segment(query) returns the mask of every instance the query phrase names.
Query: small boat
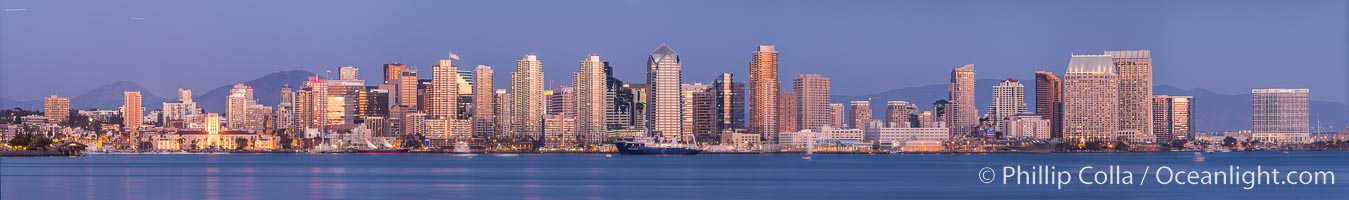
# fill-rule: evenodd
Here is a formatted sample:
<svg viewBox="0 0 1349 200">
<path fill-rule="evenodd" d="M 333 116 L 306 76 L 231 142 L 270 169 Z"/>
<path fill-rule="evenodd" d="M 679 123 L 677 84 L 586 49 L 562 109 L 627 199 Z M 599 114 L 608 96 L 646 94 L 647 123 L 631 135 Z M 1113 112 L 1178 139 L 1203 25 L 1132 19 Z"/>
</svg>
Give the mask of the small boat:
<svg viewBox="0 0 1349 200">
<path fill-rule="evenodd" d="M 1195 157 L 1194 158 L 1194 162 L 1199 163 L 1201 163 L 1205 161 L 1205 158 L 1202 153 L 1198 152 L 1194 152 Z"/>
</svg>

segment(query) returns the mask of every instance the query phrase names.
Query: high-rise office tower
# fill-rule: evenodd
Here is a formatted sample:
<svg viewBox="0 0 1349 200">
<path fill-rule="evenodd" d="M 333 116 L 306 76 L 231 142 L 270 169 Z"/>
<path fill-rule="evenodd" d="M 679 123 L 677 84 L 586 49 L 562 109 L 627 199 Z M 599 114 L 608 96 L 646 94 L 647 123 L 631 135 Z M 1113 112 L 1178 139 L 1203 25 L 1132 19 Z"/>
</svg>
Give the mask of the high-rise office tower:
<svg viewBox="0 0 1349 200">
<path fill-rule="evenodd" d="M 1035 104 L 1036 114 L 1042 116 L 1042 118 L 1050 121 L 1051 138 L 1062 138 L 1062 81 L 1055 75 L 1051 72 L 1043 71 L 1036 71 L 1035 76 L 1036 80 L 1035 85 Z"/>
<path fill-rule="evenodd" d="M 1119 102 L 1118 93 L 1118 77 L 1115 73 L 1115 67 L 1109 55 L 1073 55 L 1069 63 L 1068 69 L 1064 76 L 1063 87 L 1063 114 L 1062 118 L 1063 138 L 1069 142 L 1094 141 L 1115 141 L 1115 137 L 1118 130 L 1118 106 Z"/>
<path fill-rule="evenodd" d="M 139 125 L 141 125 L 144 117 L 144 109 L 142 106 L 142 97 L 140 91 L 124 91 L 124 103 L 122 107 L 122 115 L 125 128 L 134 134 L 138 129 Z"/>
<path fill-rule="evenodd" d="M 574 118 L 576 109 L 575 98 L 575 88 L 567 85 L 561 85 L 545 91 L 545 95 L 547 100 L 545 107 L 545 114 L 550 115 L 559 115 Z"/>
<path fill-rule="evenodd" d="M 447 119 L 458 119 L 458 113 L 457 106 L 460 86 L 456 80 L 458 76 L 457 69 L 449 59 L 439 60 L 437 65 L 433 66 L 432 73 L 432 84 L 426 98 L 428 102 L 425 106 L 429 116 Z"/>
<path fill-rule="evenodd" d="M 975 106 L 975 69 L 973 63 L 952 69 L 949 88 L 949 105 L 946 105 L 944 114 L 946 123 L 952 135 L 963 135 L 970 134 L 979 122 L 978 112 Z"/>
<path fill-rule="evenodd" d="M 605 119 L 606 129 L 625 129 L 634 126 L 633 122 L 634 114 L 637 112 L 633 93 L 626 83 L 614 76 L 614 70 L 608 61 L 603 62 L 604 68 L 604 72 L 606 79 L 606 100 L 610 103 L 606 107 L 606 117 Z"/>
<path fill-rule="evenodd" d="M 50 123 L 55 124 L 64 124 L 68 121 L 70 114 L 70 102 L 69 98 L 62 97 L 58 97 L 55 95 L 49 96 L 51 97 L 44 98 L 44 116 L 48 119 Z"/>
<path fill-rule="evenodd" d="M 910 116 L 917 112 L 916 105 L 913 104 L 906 101 L 888 101 L 886 104 L 885 126 L 895 128 L 907 128 L 914 127 Z"/>
<path fill-rule="evenodd" d="M 279 129 L 291 129 L 296 128 L 295 124 L 297 119 L 296 112 L 296 95 L 292 88 L 288 84 L 282 86 L 279 92 L 279 100 L 274 114 L 275 118 L 274 125 Z"/>
<path fill-rule="evenodd" d="M 357 80 L 358 74 L 358 68 L 354 66 L 343 66 L 339 67 L 339 79 L 342 80 Z"/>
<path fill-rule="evenodd" d="M 546 98 L 544 94 L 544 75 L 541 66 L 541 61 L 533 54 L 529 54 L 517 62 L 517 70 L 511 74 L 511 101 L 512 107 L 510 110 L 512 114 L 512 136 L 518 138 L 532 137 L 537 139 L 541 136 L 543 116 L 545 114 Z"/>
<path fill-rule="evenodd" d="M 1252 137 L 1262 142 L 1281 143 L 1306 143 L 1311 142 L 1309 137 L 1310 131 L 1309 124 L 1308 89 L 1294 89 L 1273 88 L 1269 89 L 1252 89 L 1253 108 L 1252 113 Z"/>
<path fill-rule="evenodd" d="M 1019 81 L 1009 78 L 1008 79 L 1000 81 L 999 85 L 993 86 L 993 102 L 990 106 L 990 118 L 993 122 L 994 127 L 1004 128 L 1005 118 L 1027 111 L 1025 100 L 1025 87 Z M 1006 130 L 1001 131 L 1006 132 Z"/>
<path fill-rule="evenodd" d="M 1134 50 L 1130 51 L 1105 51 L 1103 55 L 1110 55 L 1116 68 L 1116 74 L 1119 78 L 1118 96 L 1119 106 L 1118 112 L 1120 121 L 1118 127 L 1120 132 L 1135 135 L 1130 138 L 1141 139 L 1136 141 L 1149 141 L 1153 140 L 1152 118 L 1152 61 L 1149 50 Z"/>
<path fill-rule="evenodd" d="M 400 74 L 398 81 L 398 93 L 396 98 L 398 98 L 398 105 L 406 107 L 412 110 L 420 110 L 418 103 L 418 93 L 417 93 L 419 82 L 417 78 L 417 70 L 405 69 L 398 73 Z"/>
<path fill-rule="evenodd" d="M 866 129 L 868 125 L 872 120 L 872 113 L 873 111 L 870 105 L 870 101 L 868 100 L 866 101 L 854 101 L 850 102 L 850 115 L 851 119 L 850 124 L 852 128 L 859 129 Z"/>
<path fill-rule="evenodd" d="M 821 127 L 826 126 L 831 124 L 831 112 L 829 107 L 830 93 L 830 79 L 822 77 L 817 74 L 801 74 L 796 77 L 793 82 L 793 88 L 796 92 L 798 96 L 798 104 L 799 122 L 793 122 L 798 124 L 798 129 L 804 129 L 821 130 Z"/>
<path fill-rule="evenodd" d="M 723 121 L 719 112 L 720 111 L 718 94 L 722 91 L 716 87 L 715 83 L 703 89 L 704 90 L 693 91 L 693 98 L 690 104 L 684 106 L 691 108 L 692 123 L 692 131 L 699 143 L 714 143 L 720 140 L 721 129 Z M 685 92 L 691 92 L 686 90 Z"/>
<path fill-rule="evenodd" d="M 389 116 L 389 108 L 390 102 L 388 101 L 390 93 L 390 91 L 386 89 L 382 89 L 376 86 L 369 86 L 361 92 L 361 98 L 359 103 L 358 116 L 363 117 L 385 117 Z"/>
<path fill-rule="evenodd" d="M 251 96 L 251 87 L 246 86 L 241 83 L 234 85 L 226 99 L 227 108 L 226 113 L 226 127 L 232 130 L 243 130 L 248 114 L 247 113 L 251 103 L 249 98 Z"/>
<path fill-rule="evenodd" d="M 667 139 L 676 138 L 682 142 L 692 138 L 682 138 L 682 102 L 681 71 L 682 63 L 677 53 L 665 44 L 662 44 L 650 54 L 648 61 L 647 83 L 650 87 L 647 100 L 647 129 L 650 133 Z"/>
<path fill-rule="evenodd" d="M 402 72 L 407 69 L 405 64 L 399 63 L 389 63 L 383 65 L 383 84 L 396 84 L 400 83 L 400 79 L 402 76 Z"/>
<path fill-rule="evenodd" d="M 495 109 L 495 97 L 493 85 L 494 70 L 489 66 L 483 65 L 479 65 L 474 69 L 473 99 L 473 132 L 475 137 L 485 137 L 490 136 L 499 129 L 495 124 L 497 119 Z"/>
<path fill-rule="evenodd" d="M 611 104 L 606 97 L 607 93 L 606 84 L 607 78 L 603 68 L 605 64 L 598 55 L 591 55 L 580 61 L 578 70 L 575 74 L 573 80 L 574 90 L 573 95 L 576 131 L 580 143 L 586 145 L 601 145 L 607 137 L 605 133 L 607 126 L 605 122 L 607 109 Z"/>
<path fill-rule="evenodd" d="M 778 106 L 777 114 L 778 118 L 777 123 L 778 126 L 777 130 L 781 132 L 796 132 L 801 129 L 798 127 L 799 123 L 800 113 L 798 113 L 799 109 L 799 94 L 795 92 L 782 92 L 778 94 L 777 108 Z"/>
<path fill-rule="evenodd" d="M 718 124 L 713 131 L 719 134 L 722 130 L 744 128 L 745 119 L 745 93 L 744 82 L 735 82 L 732 73 L 723 73 L 714 80 L 711 90 L 716 99 L 715 102 Z"/>
<path fill-rule="evenodd" d="M 513 106 L 512 98 L 507 89 L 496 89 L 493 96 L 494 102 L 494 107 L 493 111 L 497 118 L 494 124 L 496 131 L 492 136 L 500 136 L 504 135 L 509 136 L 513 135 L 513 130 L 512 125 L 516 123 L 512 122 L 513 114 L 512 110 Z"/>
<path fill-rule="evenodd" d="M 749 72 L 749 116 L 750 120 L 748 130 L 752 134 L 760 134 L 764 141 L 774 142 L 777 141 L 777 106 L 778 94 L 780 89 L 778 75 L 778 53 L 773 45 L 760 45 L 757 51 L 753 52 Z"/>
<path fill-rule="evenodd" d="M 359 79 L 324 79 L 325 98 L 329 103 L 325 105 L 327 113 L 325 115 L 329 124 L 337 125 L 344 124 L 354 124 L 358 116 L 358 110 L 361 92 L 366 90 L 364 81 Z"/>
<path fill-rule="evenodd" d="M 1175 96 L 1159 95 L 1153 97 L 1153 132 L 1157 137 L 1156 142 L 1165 144 L 1174 141 L 1185 141 L 1192 140 L 1194 131 L 1194 98 L 1191 96 Z"/>
<path fill-rule="evenodd" d="M 830 117 L 830 127 L 835 128 L 840 128 L 847 127 L 846 122 L 846 109 L 844 105 L 840 103 L 829 103 Z"/>
<path fill-rule="evenodd" d="M 694 136 L 695 120 L 695 106 L 698 93 L 702 93 L 708 90 L 711 85 L 699 83 L 688 83 L 684 84 L 681 84 L 681 115 L 680 119 L 681 125 L 681 138 L 706 139 L 711 139 L 709 138 L 698 138 Z"/>
</svg>

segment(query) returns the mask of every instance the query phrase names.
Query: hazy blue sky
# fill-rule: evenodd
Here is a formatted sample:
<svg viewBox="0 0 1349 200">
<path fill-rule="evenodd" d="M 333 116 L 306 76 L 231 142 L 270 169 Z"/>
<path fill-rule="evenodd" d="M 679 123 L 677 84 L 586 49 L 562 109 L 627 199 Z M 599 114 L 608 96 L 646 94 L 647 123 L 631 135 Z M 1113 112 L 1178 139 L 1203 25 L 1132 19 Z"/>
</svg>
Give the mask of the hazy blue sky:
<svg viewBox="0 0 1349 200">
<path fill-rule="evenodd" d="M 619 77 L 629 82 L 644 82 L 646 54 L 665 42 L 682 55 L 685 82 L 709 82 L 718 73 L 731 72 L 744 81 L 751 53 L 757 44 L 775 44 L 781 53 L 780 72 L 786 86 L 797 73 L 818 73 L 833 79 L 834 94 L 858 95 L 905 87 L 944 83 L 951 68 L 974 62 L 979 78 L 1031 78 L 1034 70 L 1064 71 L 1070 54 L 1098 54 L 1103 50 L 1151 49 L 1154 57 L 1154 83 L 1189 88 L 1199 87 L 1230 94 L 1247 93 L 1252 88 L 1281 87 L 1311 87 L 1313 100 L 1349 101 L 1349 3 L 1343 0 L 1313 1 L 769 1 L 186 1 L 85 1 L 3 0 L 0 7 L 11 10 L 0 13 L 0 96 L 25 101 L 52 94 L 73 96 L 110 82 L 125 80 L 141 83 L 157 95 L 170 96 L 179 86 L 201 91 L 282 70 L 303 69 L 318 73 L 344 65 L 359 66 L 362 77 L 371 83 L 379 80 L 380 64 L 401 61 L 425 70 L 452 49 L 464 59 L 457 63 L 462 69 L 485 63 L 497 69 L 497 85 L 504 88 L 515 61 L 527 53 L 538 53 L 548 79 L 567 83 L 584 55 L 596 53 L 614 64 Z"/>
</svg>

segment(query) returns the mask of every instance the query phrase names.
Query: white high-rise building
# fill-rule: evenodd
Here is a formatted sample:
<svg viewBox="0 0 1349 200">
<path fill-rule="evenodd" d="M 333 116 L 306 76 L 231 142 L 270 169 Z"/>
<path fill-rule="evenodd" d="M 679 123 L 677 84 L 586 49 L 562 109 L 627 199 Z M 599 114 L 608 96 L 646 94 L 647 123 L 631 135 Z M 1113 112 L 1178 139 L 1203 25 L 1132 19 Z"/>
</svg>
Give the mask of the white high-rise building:
<svg viewBox="0 0 1349 200">
<path fill-rule="evenodd" d="M 1311 142 L 1310 138 L 1308 97 L 1309 89 L 1294 89 L 1272 88 L 1270 89 L 1252 89 L 1252 96 L 1253 106 L 1252 115 L 1253 133 L 1252 137 L 1263 142 L 1278 143 L 1306 143 Z"/>
<path fill-rule="evenodd" d="M 1118 111 L 1119 131 L 1134 142 L 1146 142 L 1155 140 L 1152 117 L 1152 99 L 1153 95 L 1152 86 L 1152 61 L 1149 50 L 1131 50 L 1129 51 L 1105 51 L 1103 55 L 1109 55 L 1113 62 L 1119 83 L 1118 89 L 1119 105 Z"/>
<path fill-rule="evenodd" d="M 253 102 L 252 101 L 252 88 L 239 83 L 234 85 L 226 99 L 227 108 L 226 113 L 226 128 L 233 130 L 244 130 L 248 115 L 248 110 Z"/>
<path fill-rule="evenodd" d="M 541 61 L 533 54 L 529 54 L 517 62 L 517 68 L 515 72 L 512 72 L 510 101 L 511 107 L 512 137 L 520 138 L 533 137 L 531 138 L 541 139 L 543 126 L 543 115 L 545 114 L 546 98 L 544 92 L 544 74 L 541 67 Z"/>
<path fill-rule="evenodd" d="M 647 81 L 651 89 L 648 94 L 647 114 L 648 133 L 667 139 L 677 139 L 677 141 L 691 141 L 693 138 L 682 138 L 682 113 L 681 70 L 682 64 L 677 53 L 666 45 L 662 44 L 649 55 Z"/>
<path fill-rule="evenodd" d="M 797 76 L 793 83 L 794 90 L 797 92 L 798 102 L 798 129 L 812 129 L 819 130 L 823 127 L 830 125 L 832 121 L 831 116 L 831 111 L 829 106 L 831 85 L 829 78 L 825 78 L 817 74 L 802 74 Z M 837 129 L 843 127 L 833 127 Z"/>
<path fill-rule="evenodd" d="M 482 65 L 478 65 L 474 72 L 474 79 L 472 99 L 473 113 L 473 131 L 475 136 L 483 137 L 495 134 L 499 129 L 495 124 L 498 118 L 495 111 L 495 98 L 493 84 L 493 77 L 494 71 L 490 66 Z"/>
<path fill-rule="evenodd" d="M 574 87 L 573 96 L 575 111 L 575 133 L 579 142 L 586 145 L 599 145 L 607 138 L 605 118 L 608 104 L 606 83 L 607 79 L 604 69 L 605 64 L 598 55 L 591 55 L 580 61 L 578 72 L 574 76 L 573 83 Z"/>
<path fill-rule="evenodd" d="M 946 105 L 945 120 L 952 135 L 962 135 L 969 134 L 976 127 L 979 122 L 978 110 L 975 106 L 975 69 L 973 64 L 968 64 L 953 69 L 951 73 L 950 82 L 948 87 L 949 95 L 949 105 Z"/>
<path fill-rule="evenodd" d="M 1063 83 L 1063 138 L 1069 142 L 1096 141 L 1116 141 L 1119 121 L 1118 116 L 1118 77 L 1115 73 L 1115 67 L 1109 55 L 1072 55 Z"/>
<path fill-rule="evenodd" d="M 439 60 L 437 65 L 433 66 L 432 73 L 432 82 L 431 86 L 428 90 L 426 100 L 427 101 L 426 110 L 428 115 L 440 118 L 449 119 L 458 119 L 457 105 L 460 87 L 456 78 L 458 75 L 456 67 L 452 65 L 452 60 Z"/>
<path fill-rule="evenodd" d="M 995 127 L 1004 127 L 1006 119 L 1011 116 L 1017 114 L 1027 111 L 1025 100 L 1025 87 L 1015 79 L 1008 78 L 1008 79 L 1001 81 L 999 85 L 993 87 L 993 104 L 990 105 L 990 114 L 989 119 L 994 121 Z M 1002 132 L 1007 132 L 1007 129 L 1001 129 Z"/>
</svg>

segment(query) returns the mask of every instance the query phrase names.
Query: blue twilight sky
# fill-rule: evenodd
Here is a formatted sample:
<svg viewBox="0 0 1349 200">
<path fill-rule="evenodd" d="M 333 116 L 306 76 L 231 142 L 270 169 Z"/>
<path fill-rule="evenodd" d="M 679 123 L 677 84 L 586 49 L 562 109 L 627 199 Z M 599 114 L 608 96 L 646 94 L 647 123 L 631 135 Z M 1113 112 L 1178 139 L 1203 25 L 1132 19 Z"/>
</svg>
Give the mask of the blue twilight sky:
<svg viewBox="0 0 1349 200">
<path fill-rule="evenodd" d="M 646 54 L 665 42 L 682 55 L 685 82 L 709 82 L 718 73 L 731 72 L 744 81 L 751 53 L 760 44 L 774 44 L 781 53 L 780 72 L 786 87 L 797 73 L 818 73 L 833 79 L 833 94 L 862 95 L 897 88 L 946 83 L 951 68 L 974 62 L 979 78 L 1031 78 L 1034 70 L 1064 71 L 1070 54 L 1098 54 L 1103 50 L 1151 49 L 1154 57 L 1154 82 L 1186 88 L 1199 87 L 1230 94 L 1248 93 L 1251 88 L 1310 87 L 1313 100 L 1349 101 L 1349 2 L 1342 0 L 1281 1 L 997 1 L 774 1 L 770 0 L 718 1 L 175 1 L 94 1 L 2 0 L 0 18 L 0 96 L 25 101 L 53 94 L 72 97 L 104 84 L 125 80 L 138 82 L 159 96 L 171 96 L 179 86 L 201 91 L 228 84 L 246 81 L 280 70 L 303 69 L 318 73 L 344 65 L 356 65 L 369 84 L 378 81 L 382 63 L 403 62 L 425 70 L 452 49 L 464 59 L 456 64 L 463 69 L 480 64 L 495 66 L 498 86 L 504 88 L 515 61 L 527 53 L 538 53 L 548 79 L 566 83 L 584 55 L 596 53 L 614 64 L 619 77 L 630 82 L 644 82 Z"/>
</svg>

